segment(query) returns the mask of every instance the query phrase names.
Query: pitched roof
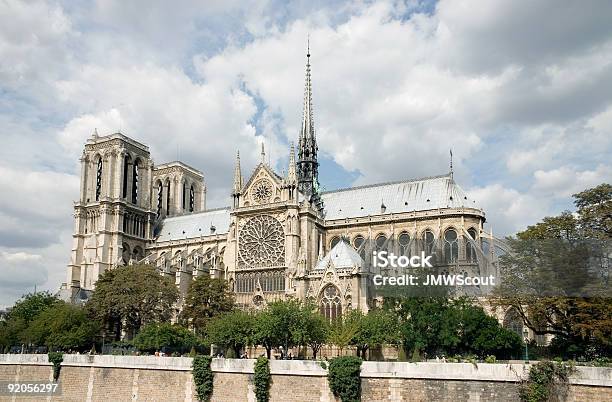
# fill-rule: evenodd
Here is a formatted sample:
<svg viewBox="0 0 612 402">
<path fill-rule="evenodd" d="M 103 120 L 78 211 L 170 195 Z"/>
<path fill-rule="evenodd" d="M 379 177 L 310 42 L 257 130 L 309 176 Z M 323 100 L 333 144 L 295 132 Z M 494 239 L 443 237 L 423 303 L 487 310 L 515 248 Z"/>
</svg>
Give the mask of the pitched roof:
<svg viewBox="0 0 612 402">
<path fill-rule="evenodd" d="M 319 261 L 315 267 L 315 270 L 322 270 L 326 269 L 330 261 L 335 268 L 352 268 L 357 267 L 361 268 L 363 264 L 363 261 L 358 253 L 349 245 L 345 241 L 341 240 Z"/>
<path fill-rule="evenodd" d="M 375 215 L 430 210 L 441 208 L 455 208 L 466 207 L 479 209 L 478 205 L 454 182 L 450 175 L 442 175 L 433 177 L 404 181 L 377 184 L 325 192 L 321 196 L 324 202 L 326 220 L 360 217 Z M 382 205 L 386 206 L 383 213 L 381 209 Z"/>
<path fill-rule="evenodd" d="M 230 207 L 215 209 L 197 213 L 165 218 L 157 241 L 159 242 L 204 236 L 208 236 L 212 234 L 224 234 L 228 232 L 230 221 Z M 211 234 L 211 226 L 215 226 L 215 232 Z"/>
</svg>

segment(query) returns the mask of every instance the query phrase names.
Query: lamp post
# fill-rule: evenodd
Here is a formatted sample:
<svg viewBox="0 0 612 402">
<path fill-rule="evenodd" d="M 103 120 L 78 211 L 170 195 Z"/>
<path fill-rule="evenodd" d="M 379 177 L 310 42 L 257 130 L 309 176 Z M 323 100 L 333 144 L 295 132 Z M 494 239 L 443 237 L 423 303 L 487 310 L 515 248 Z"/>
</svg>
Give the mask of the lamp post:
<svg viewBox="0 0 612 402">
<path fill-rule="evenodd" d="M 528 351 L 528 330 L 525 326 L 523 330 L 523 331 L 525 347 L 525 361 L 527 361 L 529 360 Z"/>
</svg>

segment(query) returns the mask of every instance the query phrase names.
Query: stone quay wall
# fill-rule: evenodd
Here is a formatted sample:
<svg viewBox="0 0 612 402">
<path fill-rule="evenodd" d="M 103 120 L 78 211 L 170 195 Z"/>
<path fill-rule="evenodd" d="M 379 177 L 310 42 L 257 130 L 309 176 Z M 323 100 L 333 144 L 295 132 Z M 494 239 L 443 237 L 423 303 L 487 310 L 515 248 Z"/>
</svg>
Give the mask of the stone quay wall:
<svg viewBox="0 0 612 402">
<path fill-rule="evenodd" d="M 191 371 L 192 359 L 185 357 L 64 355 L 59 381 L 62 394 L 44 397 L 0 395 L 0 401 L 42 401 L 197 401 Z M 519 381 L 528 374 L 529 364 L 499 364 L 376 362 L 365 361 L 362 365 L 362 401 L 518 401 Z M 327 371 L 319 362 L 295 360 L 272 360 L 270 364 L 272 376 L 271 401 L 304 402 L 339 402 L 331 393 L 327 380 Z M 254 359 L 213 359 L 214 384 L 213 401 L 255 401 L 253 378 Z M 612 368 L 578 367 L 577 373 L 571 377 L 567 401 L 612 401 Z M 52 369 L 46 355 L 0 355 L 0 382 L 49 382 L 52 378 Z"/>
</svg>

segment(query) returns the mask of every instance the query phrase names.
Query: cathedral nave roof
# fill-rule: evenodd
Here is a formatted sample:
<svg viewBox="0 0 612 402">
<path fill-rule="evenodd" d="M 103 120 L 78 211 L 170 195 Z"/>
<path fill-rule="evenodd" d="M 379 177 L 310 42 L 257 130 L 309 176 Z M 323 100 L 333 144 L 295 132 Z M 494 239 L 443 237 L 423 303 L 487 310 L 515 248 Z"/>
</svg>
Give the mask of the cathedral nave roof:
<svg viewBox="0 0 612 402">
<path fill-rule="evenodd" d="M 380 215 L 384 205 L 384 214 L 431 210 L 441 208 L 471 208 L 480 209 L 478 205 L 455 183 L 450 174 L 440 176 L 395 182 L 369 185 L 325 192 L 320 194 L 325 206 L 325 219 L 329 220 Z"/>
<path fill-rule="evenodd" d="M 190 238 L 195 238 L 201 236 L 208 236 L 214 234 L 224 234 L 229 231 L 230 217 L 230 208 L 226 207 L 202 212 L 164 218 L 163 225 L 160 234 L 156 241 L 160 242 Z M 211 227 L 214 227 L 214 233 L 211 233 Z"/>
</svg>

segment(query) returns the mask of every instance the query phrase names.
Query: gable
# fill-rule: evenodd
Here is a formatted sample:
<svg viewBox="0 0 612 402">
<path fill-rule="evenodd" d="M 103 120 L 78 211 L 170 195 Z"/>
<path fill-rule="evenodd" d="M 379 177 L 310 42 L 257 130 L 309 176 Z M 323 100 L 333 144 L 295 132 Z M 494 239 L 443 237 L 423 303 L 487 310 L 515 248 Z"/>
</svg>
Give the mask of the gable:
<svg viewBox="0 0 612 402">
<path fill-rule="evenodd" d="M 260 163 L 254 171 L 247 183 L 243 188 L 242 192 L 245 205 L 253 205 L 264 204 L 272 202 L 277 202 L 281 200 L 282 178 L 266 165 Z"/>
</svg>

